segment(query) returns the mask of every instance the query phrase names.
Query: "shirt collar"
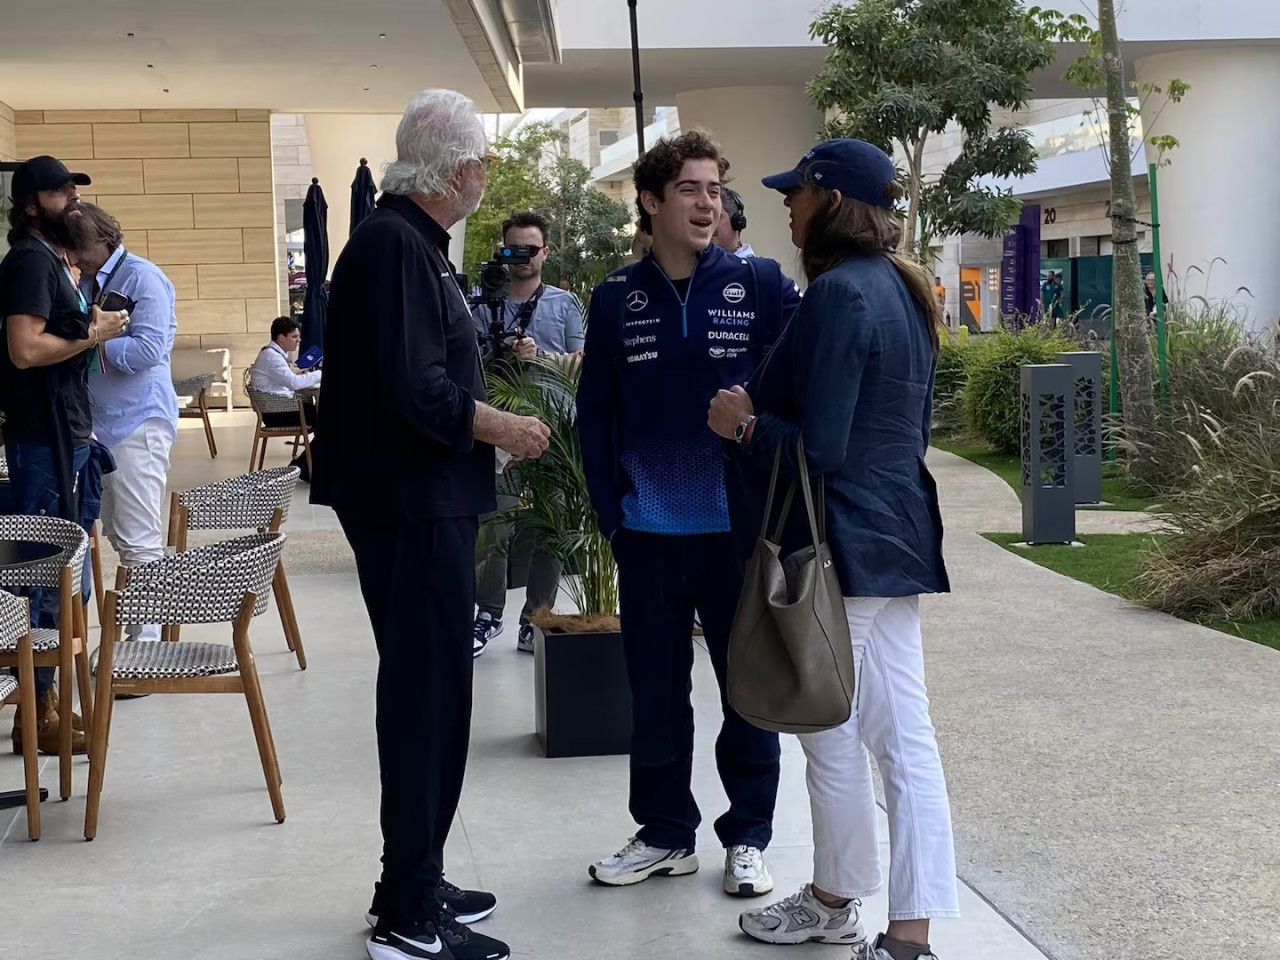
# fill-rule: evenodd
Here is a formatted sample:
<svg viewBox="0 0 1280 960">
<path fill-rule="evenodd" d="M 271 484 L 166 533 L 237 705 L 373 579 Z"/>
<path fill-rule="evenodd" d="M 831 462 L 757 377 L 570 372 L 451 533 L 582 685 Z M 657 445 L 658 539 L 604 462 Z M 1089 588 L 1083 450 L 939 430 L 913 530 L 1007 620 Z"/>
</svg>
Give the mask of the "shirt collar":
<svg viewBox="0 0 1280 960">
<path fill-rule="evenodd" d="M 394 210 L 407 220 L 426 239 L 446 255 L 451 241 L 450 234 L 436 221 L 408 196 L 383 193 L 377 205 Z"/>
<path fill-rule="evenodd" d="M 750 244 L 743 243 L 735 252 L 735 255 L 739 258 L 744 260 L 754 258 L 755 254 L 753 249 Z"/>
<path fill-rule="evenodd" d="M 279 344 L 272 340 L 268 345 L 269 348 L 273 348 L 282 356 L 287 360 L 289 355 Z"/>
<path fill-rule="evenodd" d="M 105 285 L 107 278 L 125 254 L 125 248 L 122 243 L 111 254 L 99 270 L 97 274 L 97 280 L 100 285 Z"/>
</svg>

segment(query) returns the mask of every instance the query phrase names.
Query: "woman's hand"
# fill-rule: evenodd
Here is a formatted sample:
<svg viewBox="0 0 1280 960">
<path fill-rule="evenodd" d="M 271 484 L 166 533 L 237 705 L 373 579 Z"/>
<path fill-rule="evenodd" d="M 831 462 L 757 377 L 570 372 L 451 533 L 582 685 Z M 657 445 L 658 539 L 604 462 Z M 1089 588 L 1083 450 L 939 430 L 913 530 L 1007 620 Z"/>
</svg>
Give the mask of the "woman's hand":
<svg viewBox="0 0 1280 960">
<path fill-rule="evenodd" d="M 716 434 L 725 439 L 734 440 L 736 432 L 746 418 L 754 415 L 754 407 L 751 398 L 742 386 L 736 385 L 730 390 L 720 390 L 712 400 L 708 415 L 708 425 Z"/>
</svg>

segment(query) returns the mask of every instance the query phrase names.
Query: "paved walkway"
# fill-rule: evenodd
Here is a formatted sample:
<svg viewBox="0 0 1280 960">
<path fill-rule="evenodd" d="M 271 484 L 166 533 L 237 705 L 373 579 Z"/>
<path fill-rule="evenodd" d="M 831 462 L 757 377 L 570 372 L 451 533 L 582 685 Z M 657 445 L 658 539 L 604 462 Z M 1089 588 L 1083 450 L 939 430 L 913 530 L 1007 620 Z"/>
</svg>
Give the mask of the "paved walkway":
<svg viewBox="0 0 1280 960">
<path fill-rule="evenodd" d="M 931 686 L 954 801 L 965 920 L 938 924 L 934 941 L 942 960 L 1200 958 L 1202 938 L 1246 960 L 1273 957 L 1274 877 L 1280 875 L 1273 812 L 1280 713 L 1273 703 L 1280 667 L 1276 653 L 1141 611 L 1002 551 L 970 530 L 1017 530 L 1018 502 L 1003 483 L 969 463 L 938 454 L 935 464 L 949 525 L 947 548 L 957 592 L 925 604 Z M 53 936 L 65 960 L 148 960 L 180 956 L 212 960 L 353 960 L 364 955 L 361 915 L 377 869 L 377 779 L 372 722 L 373 650 L 347 551 L 331 515 L 300 500 L 290 518 L 290 575 L 311 667 L 297 672 L 272 613 L 255 622 L 253 635 L 283 770 L 287 823 L 273 824 L 245 710 L 233 697 L 155 697 L 118 705 L 98 840 L 81 841 L 85 764 L 78 764 L 74 799 L 45 805 L 43 841 L 25 843 L 23 814 L 0 820 L 5 942 L 15 956 L 46 952 Z M 503 901 L 488 927 L 514 944 L 516 957 L 552 960 L 675 960 L 778 956 L 845 957 L 842 948 L 768 948 L 744 940 L 733 926 L 738 906 L 718 892 L 719 854 L 708 826 L 701 838 L 702 874 L 618 891 L 589 886 L 584 867 L 627 839 L 625 758 L 545 761 L 532 742 L 532 658 L 518 654 L 508 633 L 477 664 L 473 749 L 467 787 L 447 858 L 452 880 L 491 886 Z M 782 892 L 808 877 L 812 849 L 802 756 L 792 738 L 784 738 L 784 773 L 771 863 Z M 250 439 L 242 426 L 219 426 L 220 458 L 213 464 L 186 420 L 170 477 L 176 488 L 243 471 Z M 709 822 L 725 801 L 711 759 L 717 701 L 708 661 L 699 655 L 694 689 L 700 724 L 694 786 Z M 0 786 L 20 785 L 20 763 L 0 755 Z M 184 639 L 225 640 L 225 627 L 184 628 Z M 883 924 L 884 896 L 866 904 L 868 922 Z M 48 762 L 44 781 L 56 785 L 56 762 Z"/>
</svg>

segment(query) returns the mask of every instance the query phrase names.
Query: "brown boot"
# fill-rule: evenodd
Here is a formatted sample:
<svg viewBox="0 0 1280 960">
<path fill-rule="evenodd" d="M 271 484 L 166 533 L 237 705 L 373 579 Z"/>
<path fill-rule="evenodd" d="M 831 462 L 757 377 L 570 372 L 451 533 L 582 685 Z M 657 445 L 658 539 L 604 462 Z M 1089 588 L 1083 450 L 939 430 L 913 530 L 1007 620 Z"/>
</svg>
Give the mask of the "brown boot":
<svg viewBox="0 0 1280 960">
<path fill-rule="evenodd" d="M 46 691 L 45 698 L 45 702 L 50 710 L 60 715 L 60 706 L 58 694 L 56 687 L 51 687 Z M 85 728 L 81 716 L 73 711 L 71 715 L 73 731 L 83 732 Z"/>
<path fill-rule="evenodd" d="M 60 721 L 57 712 L 49 708 L 46 699 L 37 704 L 37 745 L 39 753 L 49 756 L 59 756 L 60 739 Z M 22 728 L 23 718 L 20 706 L 15 714 L 12 736 L 13 753 L 22 755 Z M 72 755 L 87 755 L 87 743 L 84 731 L 72 730 Z"/>
</svg>

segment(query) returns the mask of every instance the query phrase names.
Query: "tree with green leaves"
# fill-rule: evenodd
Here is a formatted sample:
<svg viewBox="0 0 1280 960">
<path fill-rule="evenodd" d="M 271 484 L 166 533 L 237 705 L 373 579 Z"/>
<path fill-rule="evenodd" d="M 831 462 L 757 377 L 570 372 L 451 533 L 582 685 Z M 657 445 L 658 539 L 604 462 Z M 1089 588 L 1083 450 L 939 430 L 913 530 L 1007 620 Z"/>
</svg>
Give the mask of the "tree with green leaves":
<svg viewBox="0 0 1280 960">
<path fill-rule="evenodd" d="M 568 137 L 549 123 L 534 123 L 520 129 L 514 137 L 499 140 L 493 147 L 502 160 L 490 170 L 485 197 L 480 209 L 468 220 L 464 270 L 474 277 L 479 264 L 491 258 L 495 248 L 502 243 L 501 223 L 514 211 L 534 210 L 551 221 L 550 252 L 544 270 L 545 279 L 583 297 L 610 271 L 620 265 L 629 251 L 630 237 L 624 232 L 632 220 L 629 209 L 593 188 L 589 167 L 568 154 Z"/>
<path fill-rule="evenodd" d="M 1111 206 L 1113 253 L 1113 281 L 1112 326 L 1118 368 L 1114 372 L 1120 392 L 1124 439 L 1131 452 L 1142 446 L 1145 432 L 1155 425 L 1154 374 L 1137 232 L 1139 224 L 1132 171 L 1134 129 L 1145 108 L 1158 116 L 1170 102 L 1180 103 L 1190 90 L 1189 84 L 1175 78 L 1162 85 L 1149 82 L 1140 84 L 1126 79 L 1117 22 L 1114 0 L 1098 0 L 1098 28 L 1075 16 L 1064 32 L 1072 31 L 1071 39 L 1087 43 L 1088 51 L 1067 70 L 1066 78 L 1089 93 L 1095 102 L 1091 115 L 1096 125 L 1107 130 L 1102 145 L 1111 180 Z M 1148 137 L 1145 145 L 1155 154 L 1157 167 L 1166 164 L 1165 154 L 1179 145 L 1176 138 L 1168 135 Z M 1141 457 L 1133 457 L 1129 467 L 1140 475 L 1148 461 Z M 1156 111 L 1154 98 L 1164 98 Z M 1135 104 L 1130 97 L 1136 91 L 1139 103 Z"/>
<path fill-rule="evenodd" d="M 827 6 L 811 26 L 811 35 L 829 47 L 824 69 L 808 86 L 810 98 L 820 110 L 836 112 L 824 135 L 865 139 L 892 154 L 896 148 L 906 159 L 905 185 L 909 205 L 903 246 L 928 265 L 933 258 L 930 248 L 934 238 L 969 233 L 991 238 L 1000 237 L 1019 218 L 1022 204 L 1009 191 L 980 183 L 983 178 L 1023 177 L 1036 169 L 1036 155 L 1027 133 L 1014 126 L 995 126 L 992 109 L 1022 110 L 1034 94 L 1030 75 L 1052 63 L 1058 26 L 1069 20 L 1056 12 L 1025 8 L 1019 0 L 859 0 Z M 930 139 L 951 129 L 954 124 L 964 136 L 960 154 L 938 174 L 926 171 L 926 150 Z"/>
</svg>

